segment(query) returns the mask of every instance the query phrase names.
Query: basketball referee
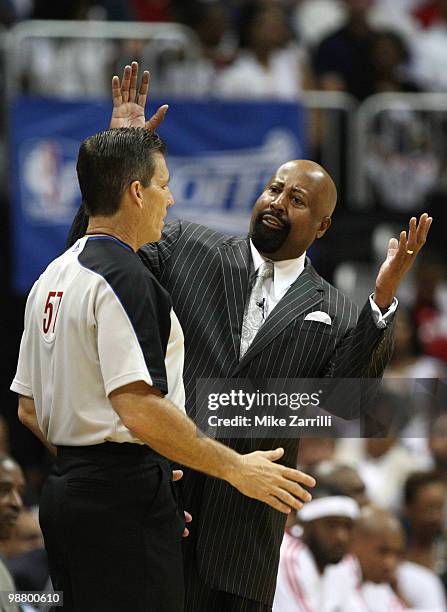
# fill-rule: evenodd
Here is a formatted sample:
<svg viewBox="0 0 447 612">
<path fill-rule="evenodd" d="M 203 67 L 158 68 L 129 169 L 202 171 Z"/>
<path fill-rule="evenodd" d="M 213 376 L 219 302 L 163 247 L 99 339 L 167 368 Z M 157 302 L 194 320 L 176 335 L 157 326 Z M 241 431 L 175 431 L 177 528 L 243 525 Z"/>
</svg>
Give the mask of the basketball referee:
<svg viewBox="0 0 447 612">
<path fill-rule="evenodd" d="M 11 389 L 19 394 L 19 419 L 58 455 L 55 466 L 42 491 L 40 516 L 54 588 L 64 593 L 64 610 L 80 612 L 152 612 L 180 612 L 183 607 L 183 576 L 181 542 L 185 521 L 176 496 L 168 458 L 227 481 L 244 494 L 277 507 L 280 502 L 298 510 L 311 496 L 301 485 L 314 486 L 313 478 L 273 462 L 282 456 L 283 449 L 241 455 L 211 439 L 197 435 L 197 427 L 184 415 L 183 362 L 183 335 L 168 294 L 135 254 L 143 244 L 159 240 L 168 208 L 173 204 L 164 144 L 154 132 L 139 128 L 122 128 L 99 133 L 82 142 L 76 167 L 82 196 L 90 217 L 87 233 L 73 247 L 51 263 L 32 288 L 27 303 L 17 371 Z"/>
</svg>

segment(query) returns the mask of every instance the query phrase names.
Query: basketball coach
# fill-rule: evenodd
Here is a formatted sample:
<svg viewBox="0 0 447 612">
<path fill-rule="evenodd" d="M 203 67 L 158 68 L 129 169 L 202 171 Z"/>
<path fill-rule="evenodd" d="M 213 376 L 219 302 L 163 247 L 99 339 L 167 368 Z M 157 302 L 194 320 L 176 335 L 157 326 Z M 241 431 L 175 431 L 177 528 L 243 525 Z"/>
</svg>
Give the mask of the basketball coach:
<svg viewBox="0 0 447 612">
<path fill-rule="evenodd" d="M 425 242 L 432 220 L 427 214 L 410 220 L 408 232 L 402 230 L 399 239 L 390 239 L 385 260 L 378 273 L 373 292 L 360 312 L 351 300 L 322 278 L 306 256 L 306 250 L 329 229 L 337 197 L 335 185 L 326 171 L 315 162 L 297 159 L 280 166 L 253 206 L 249 236 L 231 237 L 194 223 L 178 220 L 168 223 L 159 242 L 141 247 L 139 256 L 170 294 L 185 335 L 185 364 L 184 377 L 187 413 L 194 415 L 197 378 L 380 378 L 392 352 L 392 319 L 397 305 L 396 290 Z M 245 498 L 225 483 L 186 469 L 183 488 L 187 506 L 195 518 L 190 537 L 185 545 L 186 612 L 267 612 L 272 608 L 281 545 L 286 516 L 261 503 Z M 138 64 L 125 67 L 122 82 L 115 76 L 112 83 L 114 105 L 111 127 L 145 126 L 144 112 L 149 76 L 144 72 L 141 87 L 137 92 Z M 282 446 L 286 450 L 282 461 L 289 466 L 296 465 L 298 445 L 297 439 L 231 440 L 232 448 L 245 452 Z M 73 224 L 69 241 L 73 242 L 84 230 L 86 222 L 81 208 Z M 162 120 L 167 108 L 161 106 L 154 117 L 156 125 Z"/>
</svg>

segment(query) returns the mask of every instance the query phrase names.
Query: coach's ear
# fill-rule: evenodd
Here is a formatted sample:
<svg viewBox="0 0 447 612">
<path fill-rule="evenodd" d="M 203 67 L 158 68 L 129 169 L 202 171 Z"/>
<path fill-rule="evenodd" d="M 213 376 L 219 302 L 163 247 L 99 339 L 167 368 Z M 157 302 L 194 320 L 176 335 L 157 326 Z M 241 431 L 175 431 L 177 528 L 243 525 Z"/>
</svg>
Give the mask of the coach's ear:
<svg viewBox="0 0 447 612">
<path fill-rule="evenodd" d="M 321 238 L 326 232 L 330 227 L 332 222 L 331 217 L 327 216 L 324 216 L 322 220 L 320 226 L 317 231 L 316 236 L 316 238 Z"/>
<path fill-rule="evenodd" d="M 140 181 L 135 180 L 130 183 L 128 189 L 129 195 L 132 203 L 142 209 L 144 204 L 143 195 L 143 187 Z"/>
</svg>

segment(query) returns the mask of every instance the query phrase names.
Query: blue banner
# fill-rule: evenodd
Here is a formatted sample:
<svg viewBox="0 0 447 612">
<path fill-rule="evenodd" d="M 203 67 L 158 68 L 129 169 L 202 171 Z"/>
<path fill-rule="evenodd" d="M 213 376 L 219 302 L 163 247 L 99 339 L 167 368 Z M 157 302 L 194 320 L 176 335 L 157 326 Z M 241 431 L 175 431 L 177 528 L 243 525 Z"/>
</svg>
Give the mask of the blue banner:
<svg viewBox="0 0 447 612">
<path fill-rule="evenodd" d="M 262 188 L 278 166 L 288 160 L 305 157 L 305 110 L 296 103 L 270 102 L 204 102 L 170 101 L 169 112 L 159 131 L 168 146 L 168 163 L 171 174 L 171 186 L 176 202 L 169 215 L 193 220 L 228 233 L 245 234 L 248 228 L 249 213 Z M 18 292 L 25 293 L 51 260 L 63 251 L 67 232 L 80 201 L 76 172 L 76 161 L 80 143 L 88 136 L 108 127 L 111 110 L 109 101 L 70 102 L 53 99 L 18 97 L 12 107 L 10 127 L 12 185 L 13 285 Z"/>
</svg>

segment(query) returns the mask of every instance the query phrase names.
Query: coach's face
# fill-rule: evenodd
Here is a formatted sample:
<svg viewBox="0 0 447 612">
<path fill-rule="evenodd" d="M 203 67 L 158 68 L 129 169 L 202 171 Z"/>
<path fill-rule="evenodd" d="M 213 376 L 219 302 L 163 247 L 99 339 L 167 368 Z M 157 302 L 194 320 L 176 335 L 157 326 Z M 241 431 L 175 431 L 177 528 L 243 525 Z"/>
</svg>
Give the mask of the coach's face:
<svg viewBox="0 0 447 612">
<path fill-rule="evenodd" d="M 148 242 L 155 242 L 159 240 L 164 226 L 164 220 L 166 216 L 168 208 L 174 204 L 174 199 L 169 188 L 169 182 L 170 176 L 166 161 L 162 154 L 158 152 L 154 154 L 155 170 L 148 187 L 142 189 L 143 207 L 142 211 L 143 217 L 141 225 L 141 231 L 143 234 L 141 244 Z"/>
<path fill-rule="evenodd" d="M 299 257 L 312 244 L 315 239 L 323 236 L 331 224 L 331 215 L 336 203 L 336 188 L 331 178 L 321 166 L 308 160 L 295 160 L 282 165 L 270 180 L 263 192 L 256 202 L 251 216 L 250 237 L 260 253 L 273 260 L 285 260 Z"/>
<path fill-rule="evenodd" d="M 0 539 L 9 539 L 16 524 L 22 505 L 22 495 L 24 487 L 24 480 L 22 472 L 19 466 L 9 458 L 5 458 L 0 464 Z"/>
</svg>

